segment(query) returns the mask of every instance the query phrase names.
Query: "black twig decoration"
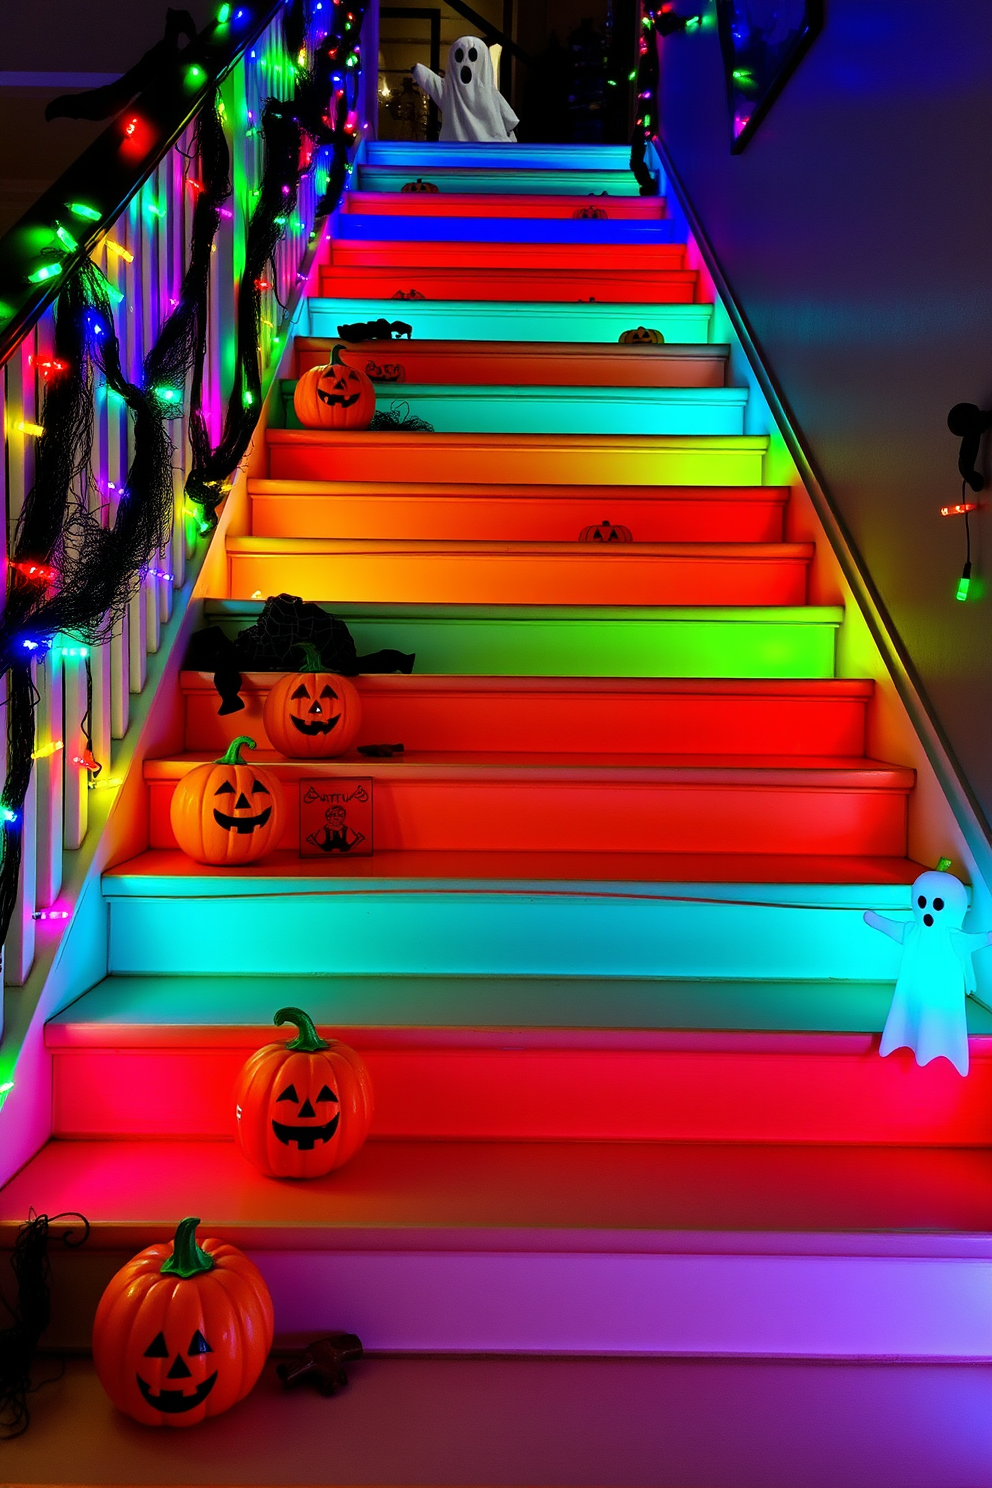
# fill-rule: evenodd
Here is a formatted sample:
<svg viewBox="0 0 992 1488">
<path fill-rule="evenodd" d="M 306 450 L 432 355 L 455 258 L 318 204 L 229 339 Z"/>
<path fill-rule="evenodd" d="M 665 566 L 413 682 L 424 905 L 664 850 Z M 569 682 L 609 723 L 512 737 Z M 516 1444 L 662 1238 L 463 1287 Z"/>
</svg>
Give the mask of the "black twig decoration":
<svg viewBox="0 0 992 1488">
<path fill-rule="evenodd" d="M 19 1230 L 10 1261 L 17 1289 L 12 1303 L 3 1302 L 10 1321 L 0 1332 L 0 1439 L 11 1439 L 24 1434 L 30 1423 L 29 1395 L 48 1380 L 32 1386 L 31 1371 L 38 1344 L 51 1319 L 49 1241 L 53 1225 L 63 1220 L 80 1220 L 82 1233 L 76 1234 L 76 1226 L 68 1225 L 59 1237 L 65 1246 L 75 1248 L 86 1242 L 90 1227 L 84 1216 L 73 1211 L 52 1216 L 32 1214 Z"/>
</svg>

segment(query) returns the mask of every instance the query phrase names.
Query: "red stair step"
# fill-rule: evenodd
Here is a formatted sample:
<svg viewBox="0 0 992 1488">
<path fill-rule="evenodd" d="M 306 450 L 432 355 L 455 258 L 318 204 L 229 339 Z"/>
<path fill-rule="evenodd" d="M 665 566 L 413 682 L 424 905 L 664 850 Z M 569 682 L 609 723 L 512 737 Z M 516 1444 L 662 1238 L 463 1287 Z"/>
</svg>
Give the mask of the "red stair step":
<svg viewBox="0 0 992 1488">
<path fill-rule="evenodd" d="M 574 1030 L 320 1027 L 320 1032 L 358 1048 L 371 1073 L 376 1097 L 372 1137 L 408 1140 L 881 1144 L 980 1147 L 992 1145 L 992 1037 L 971 1037 L 971 1074 L 964 1081 L 945 1059 L 920 1068 L 907 1050 L 882 1060 L 875 1034 Z M 252 1049 L 293 1034 L 267 1027 L 58 1023 L 48 1025 L 45 1039 L 53 1055 L 53 1134 L 74 1139 L 162 1137 L 228 1140 L 234 1133 L 234 1081 Z"/>
<path fill-rule="evenodd" d="M 788 488 L 757 486 L 686 487 L 682 486 L 554 486 L 359 482 L 249 478 L 253 536 L 573 542 L 585 528 L 607 522 L 628 528 L 635 542 L 781 542 Z"/>
<path fill-rule="evenodd" d="M 467 193 L 440 190 L 436 193 L 415 193 L 356 191 L 346 193 L 341 206 L 346 215 L 366 215 L 489 218 L 572 218 L 576 211 L 588 210 L 592 206 L 605 211 L 609 219 L 659 221 L 667 216 L 665 198 L 613 197 L 594 202 L 589 195 L 562 195 Z"/>
<path fill-rule="evenodd" d="M 906 848 L 906 802 L 915 778 L 913 770 L 862 759 L 725 760 L 718 765 L 678 757 L 650 762 L 578 763 L 564 755 L 558 763 L 546 756 L 410 756 L 386 761 L 352 758 L 328 763 L 292 761 L 260 751 L 251 758 L 279 776 L 287 795 L 287 821 L 282 847 L 298 846 L 298 791 L 301 778 L 373 776 L 376 849 L 401 851 L 540 851 L 585 853 L 690 852 L 704 844 L 710 852 L 902 855 Z M 150 788 L 150 844 L 154 849 L 175 847 L 168 811 L 176 781 L 209 754 L 145 761 L 144 772 Z"/>
<path fill-rule="evenodd" d="M 724 387 L 729 347 L 719 344 L 638 346 L 595 343 L 532 343 L 410 340 L 400 339 L 388 341 L 369 341 L 349 347 L 341 353 L 342 360 L 372 374 L 375 380 L 414 384 L 651 387 Z M 341 343 L 325 337 L 297 337 L 295 344 L 295 375 L 328 361 L 331 348 Z"/>
<path fill-rule="evenodd" d="M 649 753 L 663 743 L 666 748 L 715 758 L 727 753 L 860 756 L 864 751 L 865 715 L 874 684 L 858 680 L 795 681 L 539 678 L 365 675 L 355 680 L 362 698 L 363 720 L 357 744 L 401 740 L 409 751 L 469 751 L 508 750 Z M 183 672 L 180 682 L 185 704 L 187 751 L 222 752 L 236 734 L 248 732 L 264 750 L 270 747 L 262 719 L 262 704 L 278 673 L 244 673 L 242 683 L 243 712 L 218 716 L 218 696 L 209 673 Z"/>
</svg>

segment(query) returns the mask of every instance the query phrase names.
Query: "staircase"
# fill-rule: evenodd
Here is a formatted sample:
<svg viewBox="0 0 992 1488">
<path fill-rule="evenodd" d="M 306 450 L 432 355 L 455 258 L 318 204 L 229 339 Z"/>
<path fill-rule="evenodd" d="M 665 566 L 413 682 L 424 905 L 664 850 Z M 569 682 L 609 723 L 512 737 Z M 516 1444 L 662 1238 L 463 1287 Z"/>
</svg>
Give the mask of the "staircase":
<svg viewBox="0 0 992 1488">
<path fill-rule="evenodd" d="M 361 653 L 389 647 L 417 654 L 415 674 L 362 677 L 363 742 L 403 741 L 401 757 L 301 764 L 271 751 L 260 713 L 272 674 L 245 676 L 246 711 L 220 718 L 210 676 L 184 671 L 172 705 L 184 747 L 144 762 L 149 847 L 106 873 L 111 975 L 50 1023 L 55 1137 L 0 1195 L 0 1219 L 78 1208 L 95 1224 L 88 1258 L 59 1258 L 65 1341 L 84 1343 L 96 1296 L 124 1253 L 168 1234 L 185 1213 L 252 1252 L 273 1290 L 279 1339 L 352 1328 L 373 1352 L 593 1357 L 530 1365 L 533 1395 L 601 1389 L 573 1371 L 631 1354 L 692 1395 L 688 1370 L 656 1356 L 754 1359 L 968 1361 L 987 1354 L 986 1239 L 992 1224 L 992 1016 L 972 1006 L 972 1075 L 877 1052 L 895 965 L 890 943 L 863 925 L 862 911 L 904 912 L 919 865 L 906 857 L 913 770 L 865 754 L 873 683 L 834 674 L 840 607 L 807 602 L 814 543 L 789 540 L 789 489 L 763 483 L 767 437 L 746 433 L 748 390 L 728 383 L 728 347 L 710 340 L 712 312 L 660 198 L 647 200 L 611 150 L 376 145 L 338 219 L 287 379 L 273 396 L 265 473 L 250 481 L 251 531 L 227 539 L 229 587 L 206 601 L 206 620 L 236 630 L 280 589 L 322 602 L 347 621 Z M 344 1170 L 303 1185 L 257 1176 L 231 1144 L 233 1076 L 287 1002 L 362 1051 L 376 1087 L 374 1138 Z M 287 789 L 290 824 L 279 852 L 245 870 L 202 869 L 177 852 L 168 817 L 175 781 L 246 732 Z M 328 355 L 338 324 L 380 317 L 412 323 L 413 339 L 353 346 L 345 359 L 392 370 L 378 406 L 406 403 L 435 433 L 319 433 L 294 426 L 292 378 Z M 375 856 L 315 863 L 299 858 L 296 803 L 301 778 L 374 777 Z M 908 1364 L 898 1387 L 866 1366 L 854 1395 L 918 1424 Z M 829 1483 L 861 1482 L 854 1437 L 824 1445 Z M 806 1412 L 794 1368 L 762 1376 L 781 1413 Z M 759 1476 L 651 1476 L 650 1482 L 795 1482 L 781 1454 Z M 640 1452 L 653 1420 L 646 1396 L 623 1426 Z M 619 333 L 642 324 L 662 331 L 664 345 L 618 345 Z M 952 1390 L 932 1432 L 935 1458 L 960 1405 Z M 584 527 L 628 527 L 634 541 L 577 541 Z M 489 1481 L 484 1458 L 435 1481 Z M 399 193 L 418 174 L 439 185 L 438 195 Z M 594 1481 L 649 1481 L 634 1464 Z M 261 1407 L 279 1433 L 278 1397 Z M 608 218 L 574 220 L 591 203 Z"/>
</svg>

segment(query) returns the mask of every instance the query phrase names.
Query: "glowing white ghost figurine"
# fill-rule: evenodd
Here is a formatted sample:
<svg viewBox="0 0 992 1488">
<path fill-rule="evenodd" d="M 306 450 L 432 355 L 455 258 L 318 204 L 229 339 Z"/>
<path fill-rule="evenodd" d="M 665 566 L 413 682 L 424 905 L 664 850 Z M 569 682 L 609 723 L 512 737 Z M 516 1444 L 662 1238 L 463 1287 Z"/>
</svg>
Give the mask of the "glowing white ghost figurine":
<svg viewBox="0 0 992 1488">
<path fill-rule="evenodd" d="M 954 875 L 933 869 L 920 875 L 911 887 L 914 922 L 896 922 L 869 911 L 864 914 L 865 922 L 904 946 L 902 962 L 879 1050 L 883 1057 L 900 1047 L 913 1049 L 918 1064 L 925 1065 L 938 1056 L 945 1056 L 963 1076 L 968 1073 L 969 1063 L 965 994 L 977 988 L 971 954 L 992 942 L 992 934 L 969 934 L 961 929 L 968 903 L 965 887 Z"/>
<path fill-rule="evenodd" d="M 440 109 L 442 116 L 440 140 L 466 142 L 515 142 L 514 130 L 519 120 L 497 88 L 490 54 L 485 43 L 477 37 L 465 36 L 455 41 L 449 49 L 446 74 L 443 79 L 419 62 L 413 67 L 413 76 L 416 84 Z"/>
</svg>

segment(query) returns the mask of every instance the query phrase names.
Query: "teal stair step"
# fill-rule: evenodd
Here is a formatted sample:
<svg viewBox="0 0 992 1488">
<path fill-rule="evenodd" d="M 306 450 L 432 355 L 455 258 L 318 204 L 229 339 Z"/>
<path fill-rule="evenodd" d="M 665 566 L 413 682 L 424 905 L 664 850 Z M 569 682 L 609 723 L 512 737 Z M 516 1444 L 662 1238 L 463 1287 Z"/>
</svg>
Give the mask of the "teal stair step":
<svg viewBox="0 0 992 1488">
<path fill-rule="evenodd" d="M 629 171 L 629 146 L 623 145 L 535 143 L 409 142 L 375 140 L 366 145 L 364 160 L 366 166 L 410 170 L 426 179 L 432 170 L 442 168 L 482 168 L 494 176 L 506 167 L 516 171 Z"/>
<path fill-rule="evenodd" d="M 474 432 L 642 435 L 743 435 L 748 389 L 732 387 L 648 388 L 407 384 L 377 386 L 377 411 L 389 411 L 395 407 L 428 421 L 437 432 Z M 302 428 L 292 404 L 297 381 L 283 378 L 280 385 L 284 428 Z"/>
<path fill-rule="evenodd" d="M 616 608 L 337 604 L 328 600 L 324 606 L 348 624 L 360 656 L 387 648 L 416 653 L 417 673 L 456 675 L 539 676 L 831 678 L 834 674 L 835 636 L 844 616 L 842 606 Z M 260 601 L 208 600 L 205 614 L 233 633 L 254 622 L 261 610 Z"/>
<path fill-rule="evenodd" d="M 589 302 L 557 302 L 449 301 L 437 300 L 407 301 L 373 297 L 330 298 L 317 296 L 307 300 L 299 333 L 336 338 L 339 326 L 383 318 L 411 325 L 414 339 L 500 341 L 617 343 L 622 332 L 642 326 L 659 330 L 667 342 L 697 344 L 709 342 L 713 307 L 707 303 L 645 305 Z"/>
<path fill-rule="evenodd" d="M 275 974 L 270 976 L 113 976 L 105 979 L 48 1023 L 45 1036 L 50 1047 L 103 1043 L 117 1031 L 178 1027 L 210 1029 L 269 1027 L 275 1009 L 301 1000 L 314 1021 L 321 1026 L 386 1030 L 549 1029 L 590 1030 L 721 1030 L 838 1033 L 880 1033 L 892 996 L 892 982 L 725 980 L 566 977 L 311 976 L 303 986 L 298 978 Z M 968 999 L 969 1033 L 992 1035 L 992 1012 Z"/>
<path fill-rule="evenodd" d="M 116 975 L 428 975 L 483 976 L 891 981 L 898 970 L 899 948 L 863 923 L 863 910 L 909 910 L 909 888 L 920 867 L 904 859 L 696 854 L 380 852 L 369 858 L 315 864 L 284 850 L 239 870 L 202 868 L 177 851 L 151 850 L 105 873 L 102 887 L 110 908 L 109 971 Z"/>
</svg>

